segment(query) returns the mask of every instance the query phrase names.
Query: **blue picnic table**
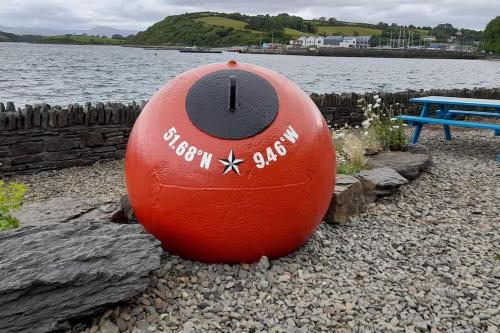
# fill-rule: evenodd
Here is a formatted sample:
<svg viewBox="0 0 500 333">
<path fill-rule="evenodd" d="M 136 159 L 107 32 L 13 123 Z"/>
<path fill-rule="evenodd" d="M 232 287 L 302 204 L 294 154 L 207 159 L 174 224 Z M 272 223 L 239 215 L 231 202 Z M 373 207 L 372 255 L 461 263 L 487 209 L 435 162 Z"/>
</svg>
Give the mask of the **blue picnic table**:
<svg viewBox="0 0 500 333">
<path fill-rule="evenodd" d="M 500 135 L 500 123 L 468 121 L 454 119 L 458 116 L 473 116 L 491 118 L 500 118 L 500 100 L 479 99 L 436 96 L 429 96 L 425 97 L 413 98 L 409 102 L 414 103 L 422 104 L 420 116 L 413 116 L 403 115 L 396 117 L 407 122 L 411 125 L 415 125 L 415 131 L 412 138 L 413 145 L 417 143 L 422 129 L 425 124 L 432 124 L 443 125 L 444 132 L 446 140 L 452 140 L 450 128 L 452 126 L 493 130 L 496 136 Z M 489 111 L 483 111 L 463 110 L 464 107 L 479 108 L 485 108 Z M 431 106 L 436 106 L 437 108 L 432 116 L 430 114 Z M 496 158 L 500 162 L 500 153 Z M 454 109 L 457 107 L 461 109 Z"/>
</svg>

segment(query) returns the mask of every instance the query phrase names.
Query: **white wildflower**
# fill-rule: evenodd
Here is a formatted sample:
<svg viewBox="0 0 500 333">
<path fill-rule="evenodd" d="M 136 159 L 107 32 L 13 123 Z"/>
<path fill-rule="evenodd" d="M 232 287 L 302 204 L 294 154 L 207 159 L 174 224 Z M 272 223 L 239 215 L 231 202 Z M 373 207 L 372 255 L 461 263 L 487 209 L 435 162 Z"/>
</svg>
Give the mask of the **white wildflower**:
<svg viewBox="0 0 500 333">
<path fill-rule="evenodd" d="M 381 101 L 381 98 L 377 98 L 376 101 L 377 103 L 381 103 L 382 99 Z"/>
<path fill-rule="evenodd" d="M 378 98 L 379 100 L 379 95 L 375 95 L 374 97 L 373 95 L 373 99 L 377 100 Z"/>
<path fill-rule="evenodd" d="M 379 103 L 375 103 L 377 104 L 373 105 L 373 109 L 376 109 L 380 107 L 380 104 Z"/>
</svg>

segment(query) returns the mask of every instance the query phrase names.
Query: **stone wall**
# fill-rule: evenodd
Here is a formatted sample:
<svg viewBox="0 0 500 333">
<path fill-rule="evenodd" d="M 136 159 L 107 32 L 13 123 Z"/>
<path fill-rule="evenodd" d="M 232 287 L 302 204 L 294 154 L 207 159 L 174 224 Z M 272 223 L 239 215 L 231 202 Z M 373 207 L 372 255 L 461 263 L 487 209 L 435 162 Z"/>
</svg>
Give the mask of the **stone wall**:
<svg viewBox="0 0 500 333">
<path fill-rule="evenodd" d="M 116 103 L 98 103 L 94 106 L 89 103 L 84 105 L 72 104 L 65 108 L 45 104 L 27 105 L 22 109 L 16 109 L 13 103 L 0 104 L 0 177 L 24 173 L 35 173 L 39 171 L 74 166 L 87 165 L 98 161 L 123 158 L 130 131 L 143 106 L 133 103 L 127 105 Z M 360 94 L 345 93 L 343 94 L 312 94 L 311 98 L 318 106 L 325 118 L 331 126 L 356 125 L 362 122 L 363 114 L 357 107 L 358 99 L 363 98 L 371 102 L 375 93 Z M 500 99 L 500 88 L 488 89 L 481 88 L 469 90 L 449 90 L 409 91 L 393 93 L 379 93 L 385 104 L 398 104 L 402 113 L 417 114 L 417 108 L 407 102 L 413 97 L 436 95 L 477 98 Z"/>
<path fill-rule="evenodd" d="M 34 173 L 38 171 L 91 164 L 97 161 L 123 158 L 129 134 L 134 123 L 142 108 L 134 103 L 129 105 L 117 104 L 106 104 L 99 103 L 95 106 L 88 104 L 81 106 L 77 104 L 71 105 L 64 109 L 43 104 L 32 106 L 26 105 L 24 109 L 16 109 L 12 103 L 7 103 L 7 107 L 0 103 L 0 176 L 6 176 L 25 173 Z"/>
</svg>

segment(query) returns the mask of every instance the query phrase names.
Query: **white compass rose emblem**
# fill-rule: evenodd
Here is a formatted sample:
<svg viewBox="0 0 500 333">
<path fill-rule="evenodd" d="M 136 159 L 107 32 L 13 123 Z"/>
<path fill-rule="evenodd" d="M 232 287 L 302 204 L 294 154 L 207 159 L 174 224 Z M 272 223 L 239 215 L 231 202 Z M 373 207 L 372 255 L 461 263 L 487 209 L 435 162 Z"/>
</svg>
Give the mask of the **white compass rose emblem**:
<svg viewBox="0 0 500 333">
<path fill-rule="evenodd" d="M 224 166 L 224 171 L 223 173 L 224 175 L 230 172 L 230 171 L 234 171 L 236 174 L 240 175 L 240 173 L 238 165 L 239 165 L 245 161 L 242 159 L 236 159 L 234 152 L 231 150 L 227 159 L 219 159 L 219 160 Z"/>
</svg>

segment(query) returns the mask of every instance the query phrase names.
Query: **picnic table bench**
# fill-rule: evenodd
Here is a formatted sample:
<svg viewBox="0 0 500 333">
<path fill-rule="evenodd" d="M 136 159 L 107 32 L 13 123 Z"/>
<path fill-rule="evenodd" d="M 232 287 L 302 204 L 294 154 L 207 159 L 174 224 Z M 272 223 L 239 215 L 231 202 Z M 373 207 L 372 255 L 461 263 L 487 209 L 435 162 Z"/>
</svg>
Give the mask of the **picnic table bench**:
<svg viewBox="0 0 500 333">
<path fill-rule="evenodd" d="M 428 96 L 426 97 L 414 98 L 410 99 L 410 103 L 417 103 L 422 105 L 420 116 L 413 116 L 403 115 L 396 117 L 407 122 L 411 125 L 415 126 L 415 131 L 412 138 L 413 145 L 417 143 L 422 129 L 425 124 L 432 124 L 443 125 L 446 140 L 452 140 L 450 126 L 493 130 L 496 136 L 500 135 L 500 123 L 476 122 L 454 119 L 458 116 L 472 116 L 492 118 L 500 118 L 500 100 L 477 99 L 436 96 Z M 456 107 L 486 108 L 491 111 L 456 110 Z M 431 106 L 436 106 L 435 115 L 430 117 Z M 496 158 L 500 162 L 500 153 Z"/>
</svg>

